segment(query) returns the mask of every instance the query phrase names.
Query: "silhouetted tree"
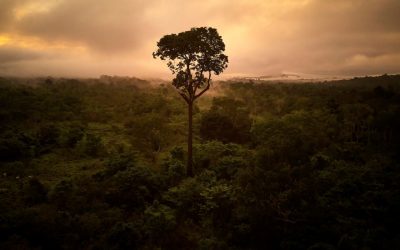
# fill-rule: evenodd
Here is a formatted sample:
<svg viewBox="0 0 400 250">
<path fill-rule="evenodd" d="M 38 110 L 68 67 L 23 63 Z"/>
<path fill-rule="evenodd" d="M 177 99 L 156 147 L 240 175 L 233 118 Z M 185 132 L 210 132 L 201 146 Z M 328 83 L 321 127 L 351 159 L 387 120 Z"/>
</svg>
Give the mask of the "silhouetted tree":
<svg viewBox="0 0 400 250">
<path fill-rule="evenodd" d="M 153 57 L 168 61 L 167 65 L 175 76 L 172 83 L 182 97 L 188 105 L 188 149 L 187 176 L 193 176 L 192 143 L 192 120 L 193 104 L 195 100 L 206 92 L 210 87 L 212 73 L 219 75 L 223 70 L 227 68 L 228 58 L 223 52 L 225 49 L 225 45 L 221 37 L 218 33 L 216 29 L 208 27 L 200 27 L 176 34 L 164 35 L 157 44 L 158 50 L 153 53 Z"/>
</svg>

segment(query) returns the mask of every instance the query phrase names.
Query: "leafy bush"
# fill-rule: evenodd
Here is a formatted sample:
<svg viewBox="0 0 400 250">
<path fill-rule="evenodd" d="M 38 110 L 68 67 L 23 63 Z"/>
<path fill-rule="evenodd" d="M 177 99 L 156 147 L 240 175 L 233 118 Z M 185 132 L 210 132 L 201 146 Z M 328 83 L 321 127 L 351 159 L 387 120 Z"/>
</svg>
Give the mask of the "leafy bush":
<svg viewBox="0 0 400 250">
<path fill-rule="evenodd" d="M 99 156 L 104 150 L 104 149 L 101 137 L 93 134 L 88 134 L 87 132 L 78 143 L 77 147 L 79 152 L 81 152 L 81 154 L 93 157 Z"/>
<path fill-rule="evenodd" d="M 23 195 L 24 199 L 28 204 L 32 205 L 40 203 L 47 201 L 47 189 L 37 178 L 33 177 L 34 178 L 30 178 L 23 188 Z"/>
</svg>

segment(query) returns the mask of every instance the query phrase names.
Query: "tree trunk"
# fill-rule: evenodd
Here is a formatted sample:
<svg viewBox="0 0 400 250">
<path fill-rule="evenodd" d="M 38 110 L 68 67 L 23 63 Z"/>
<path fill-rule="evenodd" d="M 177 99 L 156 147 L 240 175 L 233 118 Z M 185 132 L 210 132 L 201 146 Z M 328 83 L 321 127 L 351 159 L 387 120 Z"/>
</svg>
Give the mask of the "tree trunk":
<svg viewBox="0 0 400 250">
<path fill-rule="evenodd" d="M 191 102 L 188 102 L 188 149 L 187 168 L 187 176 L 191 177 L 192 175 L 193 177 L 193 168 L 192 141 L 192 123 L 193 101 L 189 101 Z"/>
</svg>

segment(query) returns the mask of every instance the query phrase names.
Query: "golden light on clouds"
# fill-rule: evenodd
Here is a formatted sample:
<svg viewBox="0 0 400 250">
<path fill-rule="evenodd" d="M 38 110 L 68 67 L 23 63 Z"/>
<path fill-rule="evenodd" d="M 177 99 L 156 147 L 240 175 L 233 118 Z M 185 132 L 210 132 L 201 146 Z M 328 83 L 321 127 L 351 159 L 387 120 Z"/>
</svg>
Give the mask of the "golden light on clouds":
<svg viewBox="0 0 400 250">
<path fill-rule="evenodd" d="M 0 35 L 0 46 L 6 45 L 9 44 L 11 39 L 6 35 Z"/>
<path fill-rule="evenodd" d="M 68 50 L 68 53 L 78 52 L 79 53 L 83 53 L 87 52 L 87 48 L 83 46 L 66 42 L 61 41 L 55 42 L 48 42 L 37 37 L 29 37 L 17 35 L 0 34 L 0 46 L 8 46 L 38 50 Z"/>
<path fill-rule="evenodd" d="M 30 15 L 39 14 L 51 11 L 52 7 L 56 7 L 60 0 L 54 0 L 50 1 L 46 0 L 38 0 L 36 1 L 26 1 L 25 4 L 20 5 L 16 6 L 13 10 L 14 15 L 17 20 L 19 20 L 25 17 L 25 16 Z"/>
<path fill-rule="evenodd" d="M 335 1 L 317 0 L 198 0 L 191 1 L 173 0 L 120 0 L 116 1 L 98 0 L 0 0 L 0 75 L 43 75 L 96 76 L 104 74 L 132 75 L 142 77 L 169 77 L 170 73 L 162 63 L 153 59 L 151 55 L 159 38 L 166 34 L 181 32 L 192 27 L 209 26 L 217 28 L 226 43 L 226 52 L 230 61 L 226 76 L 278 74 L 284 72 L 336 75 L 358 75 L 392 73 L 399 73 L 400 57 L 400 22 L 398 18 L 400 11 L 400 0 L 339 0 Z"/>
</svg>

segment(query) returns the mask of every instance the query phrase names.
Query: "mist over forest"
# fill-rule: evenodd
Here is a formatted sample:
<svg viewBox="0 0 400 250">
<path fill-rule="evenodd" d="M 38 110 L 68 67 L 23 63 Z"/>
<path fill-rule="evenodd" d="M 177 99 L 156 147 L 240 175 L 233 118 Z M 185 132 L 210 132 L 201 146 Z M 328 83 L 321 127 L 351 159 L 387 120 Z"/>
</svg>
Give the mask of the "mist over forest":
<svg viewBox="0 0 400 250">
<path fill-rule="evenodd" d="M 0 249 L 306 249 L 400 249 L 400 76 L 359 77 L 346 80 L 302 82 L 245 79 L 214 82 L 209 91 L 193 104 L 193 176 L 186 175 L 187 145 L 187 106 L 170 82 L 144 80 L 132 77 L 113 77 L 105 75 L 99 78 L 30 78 L 0 77 Z"/>
<path fill-rule="evenodd" d="M 0 0 L 0 250 L 318 250 L 400 250 L 400 0 L 206 0 L 196 1 L 174 0 Z"/>
</svg>

